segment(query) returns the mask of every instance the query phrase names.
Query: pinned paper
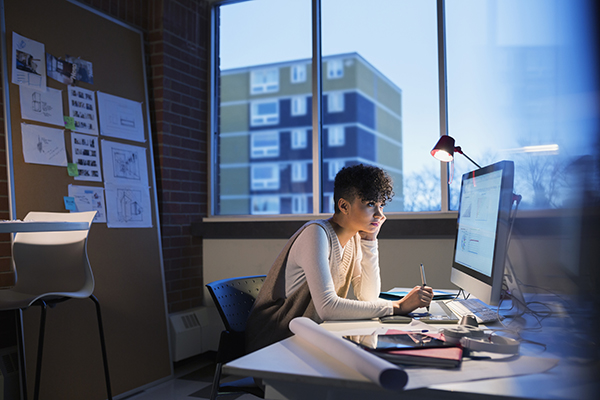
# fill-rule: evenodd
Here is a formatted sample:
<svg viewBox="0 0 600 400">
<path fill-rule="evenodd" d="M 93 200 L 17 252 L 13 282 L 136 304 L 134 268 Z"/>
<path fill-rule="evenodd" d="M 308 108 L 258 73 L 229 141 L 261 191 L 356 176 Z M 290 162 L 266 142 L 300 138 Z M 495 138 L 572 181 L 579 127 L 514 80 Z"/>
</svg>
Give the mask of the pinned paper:
<svg viewBox="0 0 600 400">
<path fill-rule="evenodd" d="M 75 202 L 75 198 L 74 197 L 64 196 L 65 209 L 71 211 L 77 211 L 77 207 Z"/>
</svg>

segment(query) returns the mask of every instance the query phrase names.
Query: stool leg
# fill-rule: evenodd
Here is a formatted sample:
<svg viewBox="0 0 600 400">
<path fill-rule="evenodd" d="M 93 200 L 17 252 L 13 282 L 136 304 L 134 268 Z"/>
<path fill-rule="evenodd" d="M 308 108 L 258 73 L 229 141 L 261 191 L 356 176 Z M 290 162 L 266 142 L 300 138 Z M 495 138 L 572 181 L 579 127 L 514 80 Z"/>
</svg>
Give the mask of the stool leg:
<svg viewBox="0 0 600 400">
<path fill-rule="evenodd" d="M 37 358 L 36 373 L 34 391 L 34 395 L 33 400 L 39 400 L 39 395 L 41 376 L 42 360 L 44 339 L 46 316 L 46 304 L 42 299 L 37 302 L 40 305 L 41 309 L 40 326 L 38 342 L 38 351 Z"/>
<path fill-rule="evenodd" d="M 104 370 L 108 400 L 112 400 L 112 396 L 111 389 L 107 356 L 106 346 L 100 306 L 99 302 L 94 295 L 90 295 L 90 299 L 95 303 L 97 315 L 98 325 L 101 344 L 102 354 L 103 358 Z"/>
<path fill-rule="evenodd" d="M 15 310 L 15 317 L 17 328 L 17 341 L 18 345 L 20 374 L 21 384 L 21 399 L 28 400 L 27 391 L 27 381 L 26 370 L 25 351 L 24 342 L 22 321 L 23 319 L 22 310 Z"/>
</svg>

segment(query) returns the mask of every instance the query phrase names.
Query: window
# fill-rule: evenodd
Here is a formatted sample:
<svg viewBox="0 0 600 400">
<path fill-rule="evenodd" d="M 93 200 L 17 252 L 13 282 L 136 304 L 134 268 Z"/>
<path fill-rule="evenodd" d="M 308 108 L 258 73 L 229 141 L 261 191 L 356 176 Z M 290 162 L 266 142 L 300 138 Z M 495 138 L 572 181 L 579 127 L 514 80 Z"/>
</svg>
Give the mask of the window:
<svg viewBox="0 0 600 400">
<path fill-rule="evenodd" d="M 327 78 L 330 79 L 335 79 L 342 78 L 344 74 L 343 61 L 344 60 L 339 59 L 335 59 L 333 60 L 329 60 L 327 63 Z"/>
<path fill-rule="evenodd" d="M 343 126 L 330 126 L 328 129 L 328 145 L 331 147 L 337 147 L 345 145 L 345 132 Z"/>
<path fill-rule="evenodd" d="M 307 147 L 307 131 L 304 129 L 294 129 L 291 133 L 291 148 L 294 149 L 302 149 Z"/>
<path fill-rule="evenodd" d="M 252 196 L 251 212 L 253 215 L 257 215 L 280 214 L 280 201 L 279 197 L 275 196 Z"/>
<path fill-rule="evenodd" d="M 344 111 L 344 93 L 342 92 L 332 92 L 327 94 L 327 96 L 328 112 L 332 113 L 336 112 L 340 112 Z"/>
<path fill-rule="evenodd" d="M 299 195 L 297 196 L 292 196 L 292 213 L 295 214 L 304 214 L 308 212 L 307 201 L 307 196 L 305 195 Z"/>
<path fill-rule="evenodd" d="M 251 126 L 273 125 L 279 123 L 279 104 L 278 100 L 269 100 L 265 101 L 255 101 L 251 103 Z"/>
<path fill-rule="evenodd" d="M 290 70 L 291 76 L 291 83 L 301 83 L 306 81 L 306 64 L 301 64 L 297 65 L 293 65 Z"/>
<path fill-rule="evenodd" d="M 302 96 L 298 97 L 293 97 L 291 100 L 291 114 L 292 116 L 296 116 L 305 115 L 307 110 L 306 103 L 306 97 Z"/>
<path fill-rule="evenodd" d="M 328 169 L 328 177 L 329 181 L 334 181 L 337 174 L 345 165 L 345 162 L 340 160 L 330 160 L 328 164 L 329 168 Z"/>
<path fill-rule="evenodd" d="M 448 113 L 449 134 L 469 157 L 482 166 L 506 159 L 515 162 L 515 192 L 523 197 L 518 210 L 559 208 L 571 203 L 578 195 L 573 182 L 572 168 L 583 160 L 597 144 L 588 132 L 598 131 L 598 125 L 577 112 L 585 101 L 573 108 L 565 106 L 564 101 L 584 96 L 598 74 L 587 57 L 593 44 L 586 32 L 585 2 L 538 1 L 478 2 L 463 0 L 446 1 Z M 455 157 L 453 181 L 450 186 L 450 208 L 457 210 L 461 175 L 477 167 L 461 155 Z M 483 21 L 494 21 L 492 28 Z M 479 22 L 465 24 L 465 20 Z"/>
<path fill-rule="evenodd" d="M 307 163 L 296 162 L 291 164 L 291 178 L 292 182 L 305 182 L 307 179 Z"/>
<path fill-rule="evenodd" d="M 280 185 L 279 170 L 279 165 L 275 164 L 255 164 L 251 166 L 251 190 L 274 190 L 279 189 Z"/>
<path fill-rule="evenodd" d="M 276 130 L 271 132 L 260 132 L 252 133 L 251 138 L 251 158 L 278 157 L 280 152 L 279 147 L 279 134 Z"/>
<path fill-rule="evenodd" d="M 276 68 L 271 68 L 269 69 L 261 70 L 257 70 L 251 71 L 251 84 L 250 93 L 255 94 L 277 92 L 279 89 L 279 70 Z"/>
</svg>

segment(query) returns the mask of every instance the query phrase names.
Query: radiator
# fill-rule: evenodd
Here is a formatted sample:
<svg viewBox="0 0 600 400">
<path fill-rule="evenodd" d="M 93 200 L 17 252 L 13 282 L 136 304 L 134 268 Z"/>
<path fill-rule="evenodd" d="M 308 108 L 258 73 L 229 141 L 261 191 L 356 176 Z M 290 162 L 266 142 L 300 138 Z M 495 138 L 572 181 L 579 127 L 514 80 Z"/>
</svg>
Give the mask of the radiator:
<svg viewBox="0 0 600 400">
<path fill-rule="evenodd" d="M 199 307 L 199 308 L 188 310 L 181 312 L 170 314 L 170 329 L 171 353 L 174 361 L 178 361 L 209 351 L 217 351 L 220 333 L 224 328 L 216 308 L 212 307 Z"/>
</svg>

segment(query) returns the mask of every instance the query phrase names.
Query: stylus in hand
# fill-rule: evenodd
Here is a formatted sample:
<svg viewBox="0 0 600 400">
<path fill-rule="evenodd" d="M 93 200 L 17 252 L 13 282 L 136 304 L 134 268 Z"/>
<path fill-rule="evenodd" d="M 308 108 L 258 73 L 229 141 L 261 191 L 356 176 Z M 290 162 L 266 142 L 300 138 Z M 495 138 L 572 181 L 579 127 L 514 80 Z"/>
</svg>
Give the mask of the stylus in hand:
<svg viewBox="0 0 600 400">
<path fill-rule="evenodd" d="M 423 289 L 426 285 L 425 273 L 423 264 L 421 262 L 420 266 L 421 278 L 422 284 Z M 430 308 L 428 305 L 426 308 L 429 313 Z"/>
</svg>

